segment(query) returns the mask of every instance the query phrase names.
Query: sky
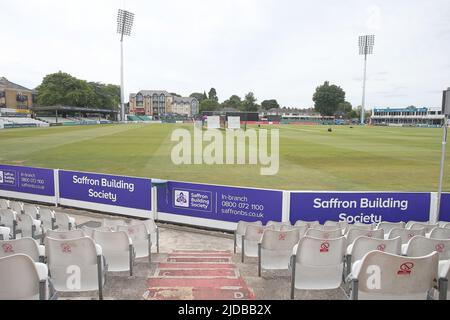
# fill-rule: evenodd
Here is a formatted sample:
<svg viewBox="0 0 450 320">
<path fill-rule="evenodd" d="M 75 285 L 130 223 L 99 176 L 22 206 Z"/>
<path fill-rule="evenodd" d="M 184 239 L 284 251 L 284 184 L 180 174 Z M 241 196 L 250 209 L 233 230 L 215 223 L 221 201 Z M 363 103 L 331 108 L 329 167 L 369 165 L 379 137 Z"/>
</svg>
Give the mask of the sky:
<svg viewBox="0 0 450 320">
<path fill-rule="evenodd" d="M 375 34 L 374 54 L 368 57 L 366 107 L 405 107 L 410 105 L 441 107 L 442 91 L 450 86 L 450 0 L 444 0 L 341 0 L 304 1 L 300 0 L 70 0 L 0 0 L 0 76 L 30 88 L 38 86 L 46 74 L 63 71 L 84 80 L 120 84 L 120 38 L 116 31 L 117 10 L 121 7 L 136 14 L 131 37 L 125 38 L 125 94 L 128 102 L 128 94 L 143 90 L 165 90 L 186 96 L 194 92 L 207 92 L 212 87 L 216 88 L 220 102 L 235 94 L 242 97 L 249 91 L 254 93 L 259 103 L 266 99 L 277 99 L 281 106 L 303 108 L 313 107 L 312 96 L 317 86 L 326 81 L 344 88 L 347 100 L 355 106 L 362 104 L 363 57 L 358 53 L 358 36 L 366 34 Z"/>
</svg>

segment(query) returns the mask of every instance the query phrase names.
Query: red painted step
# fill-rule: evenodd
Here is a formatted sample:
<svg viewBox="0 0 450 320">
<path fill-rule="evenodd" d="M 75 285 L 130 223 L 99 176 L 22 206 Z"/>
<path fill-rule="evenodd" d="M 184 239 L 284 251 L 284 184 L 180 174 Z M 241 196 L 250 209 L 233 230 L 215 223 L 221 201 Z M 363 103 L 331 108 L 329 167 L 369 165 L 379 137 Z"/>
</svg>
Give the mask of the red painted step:
<svg viewBox="0 0 450 320">
<path fill-rule="evenodd" d="M 225 263 L 229 263 L 231 262 L 231 258 L 223 257 L 168 257 L 167 261 L 169 262 L 173 262 L 188 263 L 194 262 L 217 263 L 221 263 L 219 262 Z"/>
<path fill-rule="evenodd" d="M 229 268 L 232 269 L 236 267 L 236 266 L 232 264 L 222 263 L 166 263 L 162 262 L 164 263 L 159 263 L 159 268 L 164 269 L 169 269 L 173 268 L 180 269 L 193 269 L 197 268 L 206 269 L 210 268 L 221 269 L 225 269 Z"/>
<path fill-rule="evenodd" d="M 160 268 L 157 272 L 156 277 L 233 277 L 237 278 L 236 269 L 196 269 L 192 270 L 180 269 L 176 270 L 164 269 Z"/>
</svg>

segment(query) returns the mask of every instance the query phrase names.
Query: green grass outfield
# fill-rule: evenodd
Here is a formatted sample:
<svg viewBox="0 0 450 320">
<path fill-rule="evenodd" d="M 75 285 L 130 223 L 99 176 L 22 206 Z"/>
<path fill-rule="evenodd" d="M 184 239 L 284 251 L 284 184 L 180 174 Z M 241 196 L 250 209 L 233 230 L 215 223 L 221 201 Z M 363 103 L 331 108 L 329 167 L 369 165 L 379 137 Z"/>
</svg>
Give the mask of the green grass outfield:
<svg viewBox="0 0 450 320">
<path fill-rule="evenodd" d="M 184 127 L 192 130 L 193 125 L 155 124 L 132 124 L 128 125 L 113 125 L 12 129 L 0 130 L 0 163 L 7 164 L 67 169 L 186 181 L 296 190 L 342 190 L 437 191 L 442 129 L 379 127 L 362 127 L 334 126 L 331 133 L 327 131 L 327 126 L 306 126 L 293 125 L 271 126 L 280 129 L 280 168 L 278 174 L 273 176 L 260 176 L 260 166 L 250 165 L 173 165 L 170 158 L 171 150 L 177 144 L 169 139 L 174 129 Z M 444 189 L 449 192 L 450 157 L 446 169 Z"/>
</svg>

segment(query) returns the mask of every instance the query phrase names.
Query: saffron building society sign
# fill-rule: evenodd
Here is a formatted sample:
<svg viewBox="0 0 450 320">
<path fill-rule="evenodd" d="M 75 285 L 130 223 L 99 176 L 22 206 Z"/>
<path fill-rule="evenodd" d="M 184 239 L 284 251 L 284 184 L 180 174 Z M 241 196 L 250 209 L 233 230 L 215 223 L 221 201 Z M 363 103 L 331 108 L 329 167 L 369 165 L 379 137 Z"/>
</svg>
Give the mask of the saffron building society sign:
<svg viewBox="0 0 450 320">
<path fill-rule="evenodd" d="M 282 214 L 282 192 L 278 191 L 255 189 L 231 187 L 175 182 L 169 182 L 166 188 L 158 190 L 158 212 L 188 216 L 231 222 L 260 220 L 264 223 L 270 220 L 281 221 Z"/>
<path fill-rule="evenodd" d="M 0 190 L 22 193 L 53 197 L 55 195 L 54 180 L 54 170 L 50 169 L 37 168 L 18 166 L 0 165 Z"/>
<path fill-rule="evenodd" d="M 360 222 L 365 223 L 377 223 L 381 221 L 389 221 L 394 222 L 414 220 L 417 221 L 428 221 L 430 212 L 430 193 L 366 193 L 360 192 L 356 193 L 300 192 L 292 192 L 290 203 L 290 218 L 292 223 L 298 220 L 318 220 L 323 224 L 326 220 L 341 221 L 346 221 L 350 223 Z"/>
<path fill-rule="evenodd" d="M 117 206 L 144 210 L 151 211 L 151 181 L 150 179 L 119 176 L 79 172 L 59 170 L 59 182 L 60 198 Z"/>
</svg>

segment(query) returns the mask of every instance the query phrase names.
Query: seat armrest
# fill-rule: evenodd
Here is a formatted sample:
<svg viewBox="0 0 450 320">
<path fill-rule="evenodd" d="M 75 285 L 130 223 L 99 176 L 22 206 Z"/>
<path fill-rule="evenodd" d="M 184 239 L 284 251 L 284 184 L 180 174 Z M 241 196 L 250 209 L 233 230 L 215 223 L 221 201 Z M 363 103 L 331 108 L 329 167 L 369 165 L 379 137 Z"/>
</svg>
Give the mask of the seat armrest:
<svg viewBox="0 0 450 320">
<path fill-rule="evenodd" d="M 96 251 L 97 255 L 102 255 L 102 247 L 100 245 L 96 244 L 95 243 Z"/>
<path fill-rule="evenodd" d="M 48 277 L 48 269 L 46 264 L 37 262 L 35 264 L 38 274 L 40 281 L 46 281 Z"/>
<path fill-rule="evenodd" d="M 292 255 L 296 255 L 297 253 L 298 248 L 298 244 L 294 245 L 294 246 L 292 250 Z"/>
</svg>

